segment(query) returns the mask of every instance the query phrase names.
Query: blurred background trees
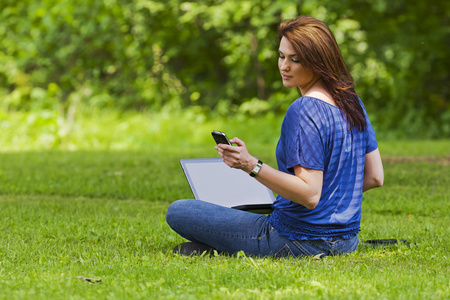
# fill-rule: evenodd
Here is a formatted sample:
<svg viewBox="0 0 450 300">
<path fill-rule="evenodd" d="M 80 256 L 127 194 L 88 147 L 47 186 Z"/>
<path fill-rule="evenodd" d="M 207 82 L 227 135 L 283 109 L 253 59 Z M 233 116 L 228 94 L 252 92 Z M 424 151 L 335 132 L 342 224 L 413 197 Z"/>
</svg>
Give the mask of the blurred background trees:
<svg viewBox="0 0 450 300">
<path fill-rule="evenodd" d="M 227 1 L 207 0 L 191 1 L 171 0 L 161 1 L 137 0 L 133 1 L 117 0 L 1 0 L 0 5 L 0 111 L 39 111 L 56 112 L 69 128 L 78 106 L 99 109 L 107 109 L 147 111 L 193 109 L 206 115 L 243 115 L 249 117 L 269 112 L 282 115 L 287 106 L 298 96 L 296 89 L 287 90 L 282 85 L 277 68 L 277 26 L 281 20 L 303 14 L 315 17 L 327 23 L 335 34 L 345 59 L 355 79 L 356 89 L 366 106 L 373 123 L 385 137 L 427 138 L 450 137 L 449 71 L 450 29 L 449 22 L 450 2 L 438 0 L 432 2 L 397 0 L 322 0 L 287 1 L 283 0 Z"/>
</svg>

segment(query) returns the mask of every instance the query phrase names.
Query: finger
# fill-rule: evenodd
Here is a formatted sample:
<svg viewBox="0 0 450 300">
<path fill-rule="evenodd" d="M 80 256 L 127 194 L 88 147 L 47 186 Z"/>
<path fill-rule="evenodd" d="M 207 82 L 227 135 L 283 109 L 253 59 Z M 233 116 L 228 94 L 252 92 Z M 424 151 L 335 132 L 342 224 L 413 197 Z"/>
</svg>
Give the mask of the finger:
<svg viewBox="0 0 450 300">
<path fill-rule="evenodd" d="M 231 160 L 226 156 L 222 154 L 220 154 L 223 161 L 227 166 L 232 167 L 233 167 L 233 163 L 232 160 Z"/>
<path fill-rule="evenodd" d="M 226 144 L 220 144 L 217 146 L 220 150 L 225 151 L 229 151 L 233 152 L 237 150 L 235 146 L 231 146 Z"/>
<path fill-rule="evenodd" d="M 236 143 L 235 144 L 240 147 L 245 147 L 245 143 L 243 141 L 236 137 L 235 137 L 229 141 L 232 143 Z"/>
</svg>

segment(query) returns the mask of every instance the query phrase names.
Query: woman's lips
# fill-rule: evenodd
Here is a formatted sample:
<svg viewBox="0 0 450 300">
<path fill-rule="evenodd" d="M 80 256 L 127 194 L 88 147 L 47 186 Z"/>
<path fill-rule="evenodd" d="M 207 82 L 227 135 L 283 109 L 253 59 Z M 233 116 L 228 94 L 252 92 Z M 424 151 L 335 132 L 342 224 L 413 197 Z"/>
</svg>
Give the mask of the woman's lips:
<svg viewBox="0 0 450 300">
<path fill-rule="evenodd" d="M 284 74 L 282 74 L 282 78 L 286 80 L 290 78 L 292 77 L 290 76 L 288 76 Z"/>
</svg>

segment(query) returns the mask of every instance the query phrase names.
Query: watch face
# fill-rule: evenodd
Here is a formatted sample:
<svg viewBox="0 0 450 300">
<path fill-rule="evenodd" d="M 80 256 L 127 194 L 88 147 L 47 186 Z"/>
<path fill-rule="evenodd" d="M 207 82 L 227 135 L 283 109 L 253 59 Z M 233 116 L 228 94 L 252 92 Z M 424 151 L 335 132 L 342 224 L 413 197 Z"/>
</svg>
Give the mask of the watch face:
<svg viewBox="0 0 450 300">
<path fill-rule="evenodd" d="M 253 169 L 251 173 L 249 174 L 253 177 L 255 177 L 259 172 L 262 166 L 262 162 L 259 160 L 256 165 Z"/>
</svg>

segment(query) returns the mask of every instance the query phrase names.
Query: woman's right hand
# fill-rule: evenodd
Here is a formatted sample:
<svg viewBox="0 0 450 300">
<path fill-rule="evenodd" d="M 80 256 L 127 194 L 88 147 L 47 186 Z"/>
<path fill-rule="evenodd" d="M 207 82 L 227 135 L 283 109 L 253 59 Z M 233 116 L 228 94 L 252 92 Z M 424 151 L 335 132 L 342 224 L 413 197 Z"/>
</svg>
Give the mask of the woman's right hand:
<svg viewBox="0 0 450 300">
<path fill-rule="evenodd" d="M 253 170 L 258 161 L 257 159 L 249 154 L 246 146 L 244 142 L 236 137 L 230 140 L 231 144 L 236 144 L 236 146 L 232 146 L 224 144 L 219 144 L 214 148 L 218 151 L 224 162 L 226 164 L 230 167 L 242 170 L 249 173 Z"/>
</svg>

